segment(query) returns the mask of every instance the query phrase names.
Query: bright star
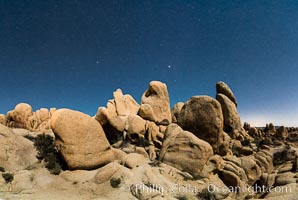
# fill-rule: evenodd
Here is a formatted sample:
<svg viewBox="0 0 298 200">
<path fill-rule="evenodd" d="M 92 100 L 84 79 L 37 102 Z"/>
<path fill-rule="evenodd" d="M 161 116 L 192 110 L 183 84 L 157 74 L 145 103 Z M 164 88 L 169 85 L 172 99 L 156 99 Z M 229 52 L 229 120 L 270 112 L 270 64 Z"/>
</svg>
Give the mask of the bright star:
<svg viewBox="0 0 298 200">
<path fill-rule="evenodd" d="M 171 65 L 168 65 L 168 68 L 171 68 Z"/>
</svg>

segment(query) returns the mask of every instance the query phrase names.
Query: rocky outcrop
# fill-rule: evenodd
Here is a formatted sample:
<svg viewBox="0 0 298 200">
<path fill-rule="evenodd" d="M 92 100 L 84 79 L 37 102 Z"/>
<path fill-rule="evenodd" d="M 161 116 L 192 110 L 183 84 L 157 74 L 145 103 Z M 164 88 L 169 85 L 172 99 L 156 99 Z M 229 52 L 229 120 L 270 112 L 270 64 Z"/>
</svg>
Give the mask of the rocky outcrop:
<svg viewBox="0 0 298 200">
<path fill-rule="evenodd" d="M 7 120 L 6 115 L 2 114 L 0 114 L 0 124 L 5 125 L 7 124 Z"/>
<path fill-rule="evenodd" d="M 287 129 L 283 126 L 279 127 L 276 131 L 276 137 L 282 140 L 284 140 L 288 138 L 289 134 Z"/>
<path fill-rule="evenodd" d="M 178 104 L 177 102 L 171 110 L 172 117 L 172 121 L 173 123 L 177 123 L 178 122 L 178 118 L 180 114 L 181 110 L 184 105 L 184 103 L 182 102 L 178 102 Z"/>
<path fill-rule="evenodd" d="M 166 123 L 168 124 L 172 122 L 171 112 L 170 107 L 170 102 L 167 88 L 166 84 L 163 83 L 158 81 L 151 81 L 149 85 L 149 87 L 144 93 L 142 97 L 141 104 L 147 104 L 151 106 L 153 111 L 154 116 L 150 117 L 150 118 L 154 119 L 155 118 L 156 119 L 155 123 Z"/>
<path fill-rule="evenodd" d="M 8 112 L 6 116 L 6 124 L 8 127 L 17 128 L 23 128 L 32 131 L 38 131 L 46 133 L 50 131 L 50 126 L 49 122 L 52 115 L 56 109 L 51 107 L 50 112 L 47 108 L 42 108 L 34 112 L 33 113 L 31 105 L 25 103 L 21 103 L 17 105 L 16 105 L 15 109 Z"/>
<path fill-rule="evenodd" d="M 139 105 L 134 99 L 131 95 L 127 94 L 123 95 L 122 91 L 121 89 L 117 89 L 113 94 L 114 98 L 117 115 L 121 116 L 136 115 L 138 112 L 140 106 Z"/>
<path fill-rule="evenodd" d="M 185 130 L 189 131 L 199 138 L 203 140 L 208 142 L 212 146 L 214 151 L 217 152 L 217 150 L 223 141 L 223 118 L 221 106 L 219 102 L 215 99 L 211 97 L 207 96 L 194 96 L 186 102 L 181 110 L 180 114 L 178 118 L 178 124 Z"/>
<path fill-rule="evenodd" d="M 24 128 L 28 129 L 31 128 L 30 124 L 29 119 L 33 114 L 31 105 L 30 105 L 26 103 L 21 103 L 17 105 L 16 105 L 15 109 L 11 111 L 8 112 L 7 115 L 8 126 L 10 127 L 19 128 Z"/>
<path fill-rule="evenodd" d="M 232 139 L 235 139 L 244 140 L 247 136 L 246 132 L 242 126 L 241 123 L 240 117 L 237 111 L 237 103 L 234 95 L 232 91 L 226 83 L 222 82 L 218 82 L 216 85 L 217 95 L 216 94 L 216 99 L 220 102 L 222 109 L 224 121 L 224 131 L 228 133 Z"/>
<path fill-rule="evenodd" d="M 218 81 L 220 82 L 217 82 L 216 86 L 216 90 L 217 94 L 222 94 L 229 98 L 235 105 L 237 108 L 237 102 L 235 97 L 232 91 L 228 85 L 224 82 L 222 81 Z"/>
<path fill-rule="evenodd" d="M 210 144 L 198 138 L 190 132 L 182 130 L 178 125 L 174 124 L 170 124 L 167 129 L 161 150 L 159 160 L 172 166 L 182 171 L 188 172 L 194 176 L 198 176 L 202 170 L 204 165 L 213 154 L 213 150 Z"/>
<path fill-rule="evenodd" d="M 38 161 L 36 157 L 37 153 L 34 147 L 32 142 L 28 140 L 21 136 L 16 135 L 7 127 L 1 124 L 0 125 L 0 167 L 3 167 L 5 170 L 10 171 L 22 170 L 31 166 Z"/>
<path fill-rule="evenodd" d="M 55 112 L 51 119 L 51 127 L 55 135 L 56 143 L 57 148 L 61 153 L 67 164 L 69 168 L 74 169 L 93 169 L 102 166 L 111 162 L 117 159 L 121 156 L 120 152 L 116 151 L 111 148 L 109 143 L 101 126 L 98 122 L 89 116 L 80 112 L 67 109 L 60 109 Z"/>
</svg>

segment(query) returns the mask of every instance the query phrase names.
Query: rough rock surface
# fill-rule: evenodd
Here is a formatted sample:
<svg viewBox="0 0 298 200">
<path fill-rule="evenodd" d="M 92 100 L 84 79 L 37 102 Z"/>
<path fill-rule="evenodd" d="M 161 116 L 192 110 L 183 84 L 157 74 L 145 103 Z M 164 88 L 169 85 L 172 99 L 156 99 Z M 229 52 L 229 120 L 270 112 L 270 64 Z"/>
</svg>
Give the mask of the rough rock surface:
<svg viewBox="0 0 298 200">
<path fill-rule="evenodd" d="M 189 131 L 201 139 L 206 141 L 210 143 L 214 150 L 216 151 L 218 147 L 222 144 L 223 138 L 223 118 L 221 106 L 219 102 L 215 99 L 211 97 L 207 96 L 194 96 L 186 102 L 181 111 L 178 120 L 178 124 L 185 130 Z"/>
<path fill-rule="evenodd" d="M 287 139 L 289 134 L 288 135 L 288 130 L 283 126 L 279 127 L 276 131 L 276 137 L 283 140 Z"/>
<path fill-rule="evenodd" d="M 131 95 L 127 94 L 123 95 L 122 91 L 121 89 L 117 89 L 113 94 L 116 108 L 117 115 L 124 116 L 132 115 L 136 115 L 138 112 L 140 106 L 139 105 L 134 99 Z"/>
<path fill-rule="evenodd" d="M 239 138 L 239 135 L 245 136 L 245 131 L 242 126 L 241 123 L 240 117 L 237 111 L 237 109 L 235 105 L 229 98 L 222 94 L 217 94 L 216 99 L 220 102 L 222 109 L 224 121 L 224 131 L 228 133 L 230 136 L 230 137 L 234 139 Z"/>
<path fill-rule="evenodd" d="M 36 156 L 37 154 L 32 142 L 28 140 L 21 136 L 16 135 L 7 127 L 1 124 L 0 125 L 0 167 L 4 167 L 6 171 L 12 171 L 21 170 L 26 168 L 32 165 L 37 162 Z"/>
<path fill-rule="evenodd" d="M 171 110 L 172 117 L 172 121 L 173 123 L 177 123 L 178 122 L 178 118 L 180 114 L 181 110 L 184 105 L 184 104 L 183 102 L 179 102 L 175 104 Z"/>
<path fill-rule="evenodd" d="M 30 105 L 26 103 L 21 103 L 16 105 L 14 110 L 10 111 L 7 113 L 8 125 L 9 127 L 20 128 L 27 128 L 27 129 L 31 128 L 30 125 L 29 119 L 33 114 L 31 105 Z"/>
<path fill-rule="evenodd" d="M 169 123 L 173 122 L 172 121 L 169 96 L 166 84 L 163 83 L 158 81 L 151 81 L 149 85 L 149 87 L 144 93 L 142 97 L 141 104 L 147 104 L 151 106 L 157 123 L 161 123 L 165 120 Z M 153 117 L 154 116 L 150 117 L 153 118 Z"/>
<path fill-rule="evenodd" d="M 217 94 L 222 94 L 228 97 L 235 105 L 237 108 L 237 102 L 235 97 L 232 91 L 228 85 L 224 82 L 223 81 L 219 81 L 216 85 L 216 90 Z"/>
<path fill-rule="evenodd" d="M 117 158 L 117 153 L 110 148 L 110 145 L 100 124 L 95 120 L 89 116 L 80 112 L 72 110 L 66 109 L 60 109 L 55 112 L 51 119 L 51 127 L 55 135 L 56 139 L 56 145 L 58 149 L 62 154 L 69 167 L 72 169 L 91 169 L 102 166 L 111 162 Z"/>
<path fill-rule="evenodd" d="M 195 176 L 198 176 L 203 168 L 203 167 L 208 160 L 213 154 L 212 148 L 210 144 L 198 138 L 190 132 L 181 130 L 182 128 L 175 124 L 170 124 L 167 129 L 160 154 L 159 160 L 172 166 L 176 167 L 176 168 L 189 173 Z"/>
<path fill-rule="evenodd" d="M 0 124 L 5 125 L 7 124 L 7 120 L 6 115 L 2 114 L 0 114 Z"/>
</svg>

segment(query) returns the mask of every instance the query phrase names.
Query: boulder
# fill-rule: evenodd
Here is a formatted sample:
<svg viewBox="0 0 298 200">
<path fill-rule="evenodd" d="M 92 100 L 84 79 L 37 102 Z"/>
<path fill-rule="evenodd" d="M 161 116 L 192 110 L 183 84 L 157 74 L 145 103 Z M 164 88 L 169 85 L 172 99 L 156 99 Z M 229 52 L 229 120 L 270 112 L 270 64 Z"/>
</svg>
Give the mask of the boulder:
<svg viewBox="0 0 298 200">
<path fill-rule="evenodd" d="M 180 102 L 176 103 L 173 107 L 171 111 L 172 117 L 172 121 L 173 123 L 177 123 L 178 122 L 178 118 L 182 108 L 184 105 L 184 103 L 183 102 Z"/>
<path fill-rule="evenodd" d="M 289 134 L 288 133 L 287 129 L 283 126 L 279 127 L 276 131 L 276 137 L 282 140 L 283 140 L 287 139 Z"/>
<path fill-rule="evenodd" d="M 129 169 L 120 164 L 116 162 L 111 162 L 105 166 L 98 169 L 96 174 L 94 178 L 96 183 L 99 184 L 109 181 L 111 178 L 115 177 L 119 178 L 118 177 L 126 178 L 132 175 Z"/>
<path fill-rule="evenodd" d="M 228 85 L 224 82 L 221 81 L 216 84 L 216 88 L 217 94 L 222 94 L 228 97 L 235 105 L 237 108 L 237 102 L 235 97 L 232 91 Z"/>
<path fill-rule="evenodd" d="M 2 114 L 0 114 L 0 124 L 5 125 L 7 124 L 7 120 L 6 115 Z"/>
<path fill-rule="evenodd" d="M 170 102 L 167 88 L 166 84 L 163 83 L 158 81 L 151 81 L 149 85 L 149 87 L 144 93 L 142 96 L 141 104 L 147 104 L 151 106 L 157 123 L 164 122 L 162 121 L 166 121 L 170 124 L 172 120 L 170 108 Z M 150 117 L 153 118 L 153 117 L 154 116 Z"/>
<path fill-rule="evenodd" d="M 117 116 L 115 102 L 114 100 L 109 100 L 106 107 L 99 107 L 96 114 L 94 118 L 102 125 L 103 125 L 107 124 L 110 119 L 115 116 Z"/>
<path fill-rule="evenodd" d="M 190 132 L 181 130 L 182 128 L 175 124 L 170 124 L 167 129 L 161 150 L 159 160 L 176 168 L 182 171 L 188 172 L 194 176 L 199 175 L 208 159 L 213 155 L 213 151 L 211 146 L 206 142 L 198 138 Z"/>
<path fill-rule="evenodd" d="M 143 138 L 145 137 L 146 129 L 146 120 L 142 119 L 140 116 L 136 115 L 129 115 L 125 127 L 126 125 L 127 136 L 128 136 L 130 140 L 134 142 L 137 139 L 141 137 Z"/>
<path fill-rule="evenodd" d="M 211 145 L 216 152 L 218 148 L 222 144 L 223 138 L 223 118 L 221 106 L 219 102 L 215 99 L 211 97 L 207 96 L 194 96 L 186 102 L 181 110 L 178 120 L 178 124 L 185 130 L 189 131 L 195 135 L 199 138 L 206 141 L 211 144 Z"/>
<path fill-rule="evenodd" d="M 26 169 L 27 167 L 31 166 L 38 161 L 36 157 L 37 153 L 32 142 L 22 136 L 16 135 L 11 131 L 11 129 L 1 124 L 0 125 L 0 166 L 4 168 L 7 171 L 14 171 Z"/>
<path fill-rule="evenodd" d="M 33 114 L 31 105 L 30 105 L 26 103 L 20 103 L 16 105 L 14 110 L 8 112 L 7 115 L 7 122 L 9 127 L 18 128 L 24 128 L 29 129 L 31 128 L 30 124 L 29 119 Z"/>
<path fill-rule="evenodd" d="M 58 109 L 53 115 L 51 119 L 51 127 L 55 135 L 55 140 L 57 148 L 61 153 L 66 162 L 70 169 L 93 169 L 107 164 L 118 158 L 120 155 L 111 148 L 109 143 L 101 126 L 96 120 L 85 114 L 78 111 L 71 110 L 67 109 Z"/>
<path fill-rule="evenodd" d="M 154 122 L 156 121 L 156 117 L 154 113 L 153 108 L 152 109 L 151 105 L 147 104 L 141 104 L 138 115 L 140 116 L 144 119 L 149 120 Z"/>
<path fill-rule="evenodd" d="M 260 137 L 260 135 L 257 128 L 253 127 L 251 127 L 250 129 L 249 127 L 248 133 L 251 137 L 256 138 Z"/>
<path fill-rule="evenodd" d="M 124 157 L 122 161 L 124 165 L 125 166 L 132 169 L 133 168 L 137 167 L 141 165 L 143 165 L 147 163 L 149 163 L 150 160 L 143 155 L 136 153 L 132 153 L 128 154 Z"/>
<path fill-rule="evenodd" d="M 234 139 L 239 138 L 239 134 L 243 136 L 246 136 L 245 131 L 242 127 L 240 117 L 237 111 L 236 105 L 226 96 L 222 94 L 217 94 L 216 99 L 220 102 L 222 109 L 224 121 L 224 131 L 228 133 L 230 136 L 230 137 Z"/>
<path fill-rule="evenodd" d="M 247 182 L 249 185 L 253 185 L 261 176 L 262 175 L 262 171 L 260 167 L 259 167 L 255 161 L 254 157 L 252 156 L 245 156 L 240 158 L 241 160 L 241 165 L 245 172 L 248 180 Z"/>
<path fill-rule="evenodd" d="M 297 175 L 294 173 L 290 172 L 286 172 L 286 173 L 279 174 L 276 176 L 275 183 L 275 184 L 273 185 L 278 186 L 284 185 L 292 183 L 296 183 L 297 179 Z"/>
<path fill-rule="evenodd" d="M 122 91 L 121 89 L 117 89 L 113 94 L 116 108 L 117 115 L 124 116 L 132 115 L 136 115 L 138 112 L 140 106 L 139 105 L 134 99 L 131 95 L 127 94 L 123 95 Z"/>
</svg>

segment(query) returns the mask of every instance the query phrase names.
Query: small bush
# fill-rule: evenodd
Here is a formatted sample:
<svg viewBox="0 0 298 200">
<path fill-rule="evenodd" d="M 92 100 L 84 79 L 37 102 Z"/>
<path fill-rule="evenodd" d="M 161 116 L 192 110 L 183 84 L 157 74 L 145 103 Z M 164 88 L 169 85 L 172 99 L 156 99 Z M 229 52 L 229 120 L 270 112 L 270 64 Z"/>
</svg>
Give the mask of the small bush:
<svg viewBox="0 0 298 200">
<path fill-rule="evenodd" d="M 4 167 L 0 167 L 0 172 L 5 172 L 5 171 Z"/>
<path fill-rule="evenodd" d="M 48 135 L 42 134 L 43 135 L 38 135 L 34 141 L 34 145 L 37 151 L 38 152 L 37 157 L 39 160 L 44 160 L 45 162 L 45 166 L 51 173 L 56 175 L 60 173 L 61 169 L 61 165 L 58 158 L 58 152 L 54 144 L 54 138 Z"/>
<path fill-rule="evenodd" d="M 187 200 L 189 199 L 185 196 L 180 196 L 176 197 L 178 200 Z"/>
<path fill-rule="evenodd" d="M 115 188 L 119 187 L 119 186 L 121 183 L 121 178 L 114 178 L 114 177 L 110 179 L 110 183 L 113 188 Z"/>
<path fill-rule="evenodd" d="M 29 135 L 22 136 L 25 138 L 33 142 L 34 142 L 36 138 L 35 137 L 28 134 Z"/>
<path fill-rule="evenodd" d="M 216 197 L 214 192 L 209 192 L 207 188 L 204 189 L 200 192 L 197 194 L 198 199 L 207 200 L 216 200 Z"/>
<path fill-rule="evenodd" d="M 137 137 L 135 144 L 137 145 L 135 146 L 144 147 L 148 147 L 150 144 L 148 140 L 144 138 L 140 137 L 138 139 Z"/>
<path fill-rule="evenodd" d="M 12 182 L 13 178 L 13 174 L 9 173 L 4 173 L 3 172 L 2 176 L 5 180 L 7 184 L 8 183 Z"/>
</svg>

